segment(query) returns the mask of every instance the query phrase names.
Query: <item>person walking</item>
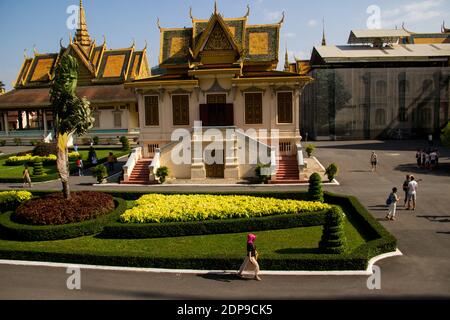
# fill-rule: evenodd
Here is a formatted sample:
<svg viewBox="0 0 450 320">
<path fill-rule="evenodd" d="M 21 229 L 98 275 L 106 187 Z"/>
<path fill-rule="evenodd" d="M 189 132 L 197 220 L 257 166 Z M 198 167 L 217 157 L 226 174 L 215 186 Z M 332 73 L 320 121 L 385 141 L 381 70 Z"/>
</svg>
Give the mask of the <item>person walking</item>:
<svg viewBox="0 0 450 320">
<path fill-rule="evenodd" d="M 83 176 L 83 162 L 81 156 L 76 160 L 76 165 L 78 169 L 79 175 L 79 176 Z"/>
<path fill-rule="evenodd" d="M 260 269 L 259 265 L 257 261 L 258 257 L 258 253 L 255 246 L 254 242 L 256 239 L 256 235 L 252 234 L 248 234 L 247 239 L 247 255 L 245 259 L 238 272 L 238 276 L 242 278 L 243 278 L 243 274 L 251 264 L 254 270 L 254 279 L 261 282 L 261 278 L 259 276 Z"/>
<path fill-rule="evenodd" d="M 370 158 L 372 168 L 372 172 L 377 170 L 378 158 L 377 154 L 374 152 L 372 152 L 371 159 Z"/>
<path fill-rule="evenodd" d="M 28 184 L 30 189 L 31 187 L 32 189 L 32 184 L 30 174 L 28 165 L 25 165 L 25 167 L 23 173 L 23 188 L 25 188 L 26 184 Z"/>
<path fill-rule="evenodd" d="M 94 148 L 92 147 L 91 146 L 88 156 L 88 161 L 90 161 L 93 166 L 94 164 L 94 166 L 98 164 L 98 160 L 97 155 Z"/>
<path fill-rule="evenodd" d="M 406 210 L 412 210 L 414 211 L 416 207 L 417 192 L 418 188 L 418 184 L 414 176 L 411 175 L 410 177 L 410 181 L 408 185 L 408 206 Z M 412 203 L 412 208 L 411 206 Z"/>
<path fill-rule="evenodd" d="M 402 188 L 404 192 L 405 197 L 404 200 L 404 206 L 405 208 L 407 203 L 408 197 L 408 187 L 410 180 L 410 175 L 406 175 L 406 178 L 404 182 L 403 183 Z"/>
<path fill-rule="evenodd" d="M 389 204 L 389 209 L 388 213 L 386 217 L 387 220 L 395 221 L 396 219 L 396 211 L 397 203 L 400 199 L 397 194 L 397 189 L 398 188 L 394 187 L 388 198 L 387 203 L 388 206 Z"/>
<path fill-rule="evenodd" d="M 418 168 L 420 168 L 422 165 L 422 150 L 417 150 L 416 155 L 416 160 Z M 406 202 L 406 199 L 405 200 Z"/>
<path fill-rule="evenodd" d="M 109 171 L 109 173 L 111 176 L 114 172 L 114 165 L 117 161 L 117 158 L 112 154 L 114 153 L 110 152 L 107 158 L 107 163 Z"/>
</svg>

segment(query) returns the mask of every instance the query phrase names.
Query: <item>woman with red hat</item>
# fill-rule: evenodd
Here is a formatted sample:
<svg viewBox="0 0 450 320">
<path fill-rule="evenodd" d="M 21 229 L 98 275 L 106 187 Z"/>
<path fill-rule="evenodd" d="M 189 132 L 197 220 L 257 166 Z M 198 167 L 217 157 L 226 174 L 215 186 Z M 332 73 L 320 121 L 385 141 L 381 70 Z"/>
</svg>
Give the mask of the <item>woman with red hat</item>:
<svg viewBox="0 0 450 320">
<path fill-rule="evenodd" d="M 262 280 L 259 276 L 260 269 L 259 265 L 257 261 L 258 253 L 255 246 L 254 242 L 256 239 L 256 235 L 250 233 L 247 237 L 247 255 L 244 261 L 239 270 L 238 274 L 242 279 L 243 277 L 243 272 L 248 271 L 247 268 L 250 264 L 254 269 L 255 274 L 254 279 L 260 281 Z"/>
</svg>

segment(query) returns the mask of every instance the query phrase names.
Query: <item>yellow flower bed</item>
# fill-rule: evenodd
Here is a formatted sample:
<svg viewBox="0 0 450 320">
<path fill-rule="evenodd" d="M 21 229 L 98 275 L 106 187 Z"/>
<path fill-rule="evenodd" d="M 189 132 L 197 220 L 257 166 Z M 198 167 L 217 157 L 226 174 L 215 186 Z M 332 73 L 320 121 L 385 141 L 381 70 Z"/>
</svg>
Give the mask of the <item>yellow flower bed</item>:
<svg viewBox="0 0 450 320">
<path fill-rule="evenodd" d="M 136 201 L 137 205 L 131 209 L 127 210 L 121 217 L 121 222 L 128 223 L 149 223 L 180 222 L 199 221 L 217 219 L 247 218 L 286 214 L 290 214 L 308 212 L 316 212 L 331 208 L 329 205 L 318 202 L 313 202 L 268 198 L 245 196 L 226 196 L 204 195 L 170 195 L 150 194 L 142 197 Z"/>
<path fill-rule="evenodd" d="M 22 203 L 31 199 L 32 198 L 32 194 L 30 192 L 26 191 L 3 191 L 5 192 L 0 192 L 0 205 L 2 205 L 15 202 L 16 203 Z"/>
</svg>

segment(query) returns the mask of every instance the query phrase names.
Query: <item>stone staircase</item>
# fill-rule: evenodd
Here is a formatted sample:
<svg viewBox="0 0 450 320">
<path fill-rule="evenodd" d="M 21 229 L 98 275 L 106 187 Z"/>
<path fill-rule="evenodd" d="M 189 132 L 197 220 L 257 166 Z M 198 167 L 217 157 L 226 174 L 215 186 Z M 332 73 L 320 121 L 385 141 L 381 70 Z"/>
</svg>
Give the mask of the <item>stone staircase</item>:
<svg viewBox="0 0 450 320">
<path fill-rule="evenodd" d="M 270 181 L 271 184 L 291 184 L 300 183 L 299 176 L 299 170 L 297 161 L 297 157 L 295 156 L 282 156 L 278 158 L 278 169 L 276 175 L 276 181 Z"/>
<path fill-rule="evenodd" d="M 129 181 L 125 182 L 122 182 L 122 184 L 140 184 L 142 185 L 149 184 L 149 173 L 150 175 L 149 167 L 152 161 L 152 159 L 142 159 L 137 162 L 134 168 L 130 177 Z"/>
</svg>

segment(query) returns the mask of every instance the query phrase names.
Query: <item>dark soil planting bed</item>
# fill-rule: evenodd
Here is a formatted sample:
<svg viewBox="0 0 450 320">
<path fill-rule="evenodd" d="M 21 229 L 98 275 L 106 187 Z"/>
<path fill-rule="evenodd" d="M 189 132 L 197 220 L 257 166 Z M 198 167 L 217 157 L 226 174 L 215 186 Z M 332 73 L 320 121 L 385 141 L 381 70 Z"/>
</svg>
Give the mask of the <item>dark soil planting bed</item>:
<svg viewBox="0 0 450 320">
<path fill-rule="evenodd" d="M 63 193 L 57 193 L 51 194 L 43 197 L 31 200 L 19 206 L 13 216 L 13 220 L 18 223 L 37 226 L 52 225 L 61 225 L 80 222 L 93 219 L 109 213 L 115 209 L 114 200 L 112 196 L 104 193 L 84 191 L 82 192 L 72 192 L 70 201 L 63 198 Z"/>
</svg>

